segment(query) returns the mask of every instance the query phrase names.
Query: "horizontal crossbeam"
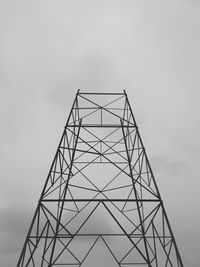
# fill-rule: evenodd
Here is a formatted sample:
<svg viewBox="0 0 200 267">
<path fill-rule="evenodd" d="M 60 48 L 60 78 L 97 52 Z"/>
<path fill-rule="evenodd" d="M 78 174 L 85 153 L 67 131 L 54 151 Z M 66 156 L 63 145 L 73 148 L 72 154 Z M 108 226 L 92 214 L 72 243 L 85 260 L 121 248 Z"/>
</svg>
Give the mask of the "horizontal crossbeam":
<svg viewBox="0 0 200 267">
<path fill-rule="evenodd" d="M 162 202 L 162 200 L 158 199 L 136 199 L 138 200 L 134 199 L 43 199 L 40 201 L 45 202 Z"/>
</svg>

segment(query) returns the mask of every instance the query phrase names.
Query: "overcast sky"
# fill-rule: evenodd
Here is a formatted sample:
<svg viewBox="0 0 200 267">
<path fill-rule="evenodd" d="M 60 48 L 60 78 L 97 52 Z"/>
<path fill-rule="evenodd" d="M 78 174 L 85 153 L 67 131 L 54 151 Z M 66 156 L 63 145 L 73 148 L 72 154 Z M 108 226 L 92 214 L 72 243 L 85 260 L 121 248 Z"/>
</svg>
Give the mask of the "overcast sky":
<svg viewBox="0 0 200 267">
<path fill-rule="evenodd" d="M 199 157 L 200 147 L 200 104 L 200 51 L 200 2 L 196 0 L 149 0 L 145 1 L 137 0 L 100 0 L 70 0 L 36 0 L 32 1 L 22 0 L 0 0 L 0 149 L 0 267 L 15 267 L 32 216 L 49 169 L 73 100 L 78 87 L 83 91 L 119 92 L 126 88 L 148 155 L 150 159 L 185 266 L 199 267 L 200 211 L 199 205 L 200 171 Z"/>
</svg>

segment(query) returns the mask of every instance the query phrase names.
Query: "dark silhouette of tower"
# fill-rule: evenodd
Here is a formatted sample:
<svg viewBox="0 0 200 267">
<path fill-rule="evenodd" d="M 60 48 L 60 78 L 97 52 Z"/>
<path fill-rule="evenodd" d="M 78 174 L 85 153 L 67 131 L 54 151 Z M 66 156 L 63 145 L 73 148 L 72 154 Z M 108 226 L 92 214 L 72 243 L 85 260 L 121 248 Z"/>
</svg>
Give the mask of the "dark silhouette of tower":
<svg viewBox="0 0 200 267">
<path fill-rule="evenodd" d="M 78 91 L 71 110 L 40 198 L 18 262 L 16 267 L 45 267 L 56 266 L 83 267 L 104 266 L 108 267 L 121 266 L 183 267 L 182 262 L 153 173 L 146 154 L 130 104 L 125 91 L 121 93 L 86 93 Z"/>
</svg>

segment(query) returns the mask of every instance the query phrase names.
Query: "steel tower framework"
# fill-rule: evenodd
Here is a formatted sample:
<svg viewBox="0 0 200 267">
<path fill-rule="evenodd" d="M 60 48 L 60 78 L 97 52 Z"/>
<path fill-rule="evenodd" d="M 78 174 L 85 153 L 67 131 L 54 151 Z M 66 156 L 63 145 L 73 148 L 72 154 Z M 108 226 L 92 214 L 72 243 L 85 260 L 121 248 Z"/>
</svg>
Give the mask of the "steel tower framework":
<svg viewBox="0 0 200 267">
<path fill-rule="evenodd" d="M 85 93 L 78 90 L 52 164 L 43 189 L 18 262 L 17 267 L 81 266 L 83 267 L 102 266 L 110 267 L 119 266 L 125 267 L 130 266 L 138 267 L 142 266 L 163 267 L 184 267 L 182 262 L 153 173 L 128 99 L 125 90 L 121 93 Z"/>
</svg>

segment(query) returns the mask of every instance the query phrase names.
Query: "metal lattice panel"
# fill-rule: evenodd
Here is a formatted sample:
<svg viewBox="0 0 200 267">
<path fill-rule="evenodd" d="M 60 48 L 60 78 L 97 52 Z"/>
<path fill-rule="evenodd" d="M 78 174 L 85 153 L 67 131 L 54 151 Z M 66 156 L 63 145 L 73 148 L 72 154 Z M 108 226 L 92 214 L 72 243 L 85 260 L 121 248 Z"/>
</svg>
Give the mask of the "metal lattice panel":
<svg viewBox="0 0 200 267">
<path fill-rule="evenodd" d="M 183 267 L 176 243 L 145 151 L 126 93 L 83 93 L 78 91 L 45 184 L 24 245 L 17 267 L 78 266 L 86 267 L 99 266 L 122 266 Z"/>
</svg>

